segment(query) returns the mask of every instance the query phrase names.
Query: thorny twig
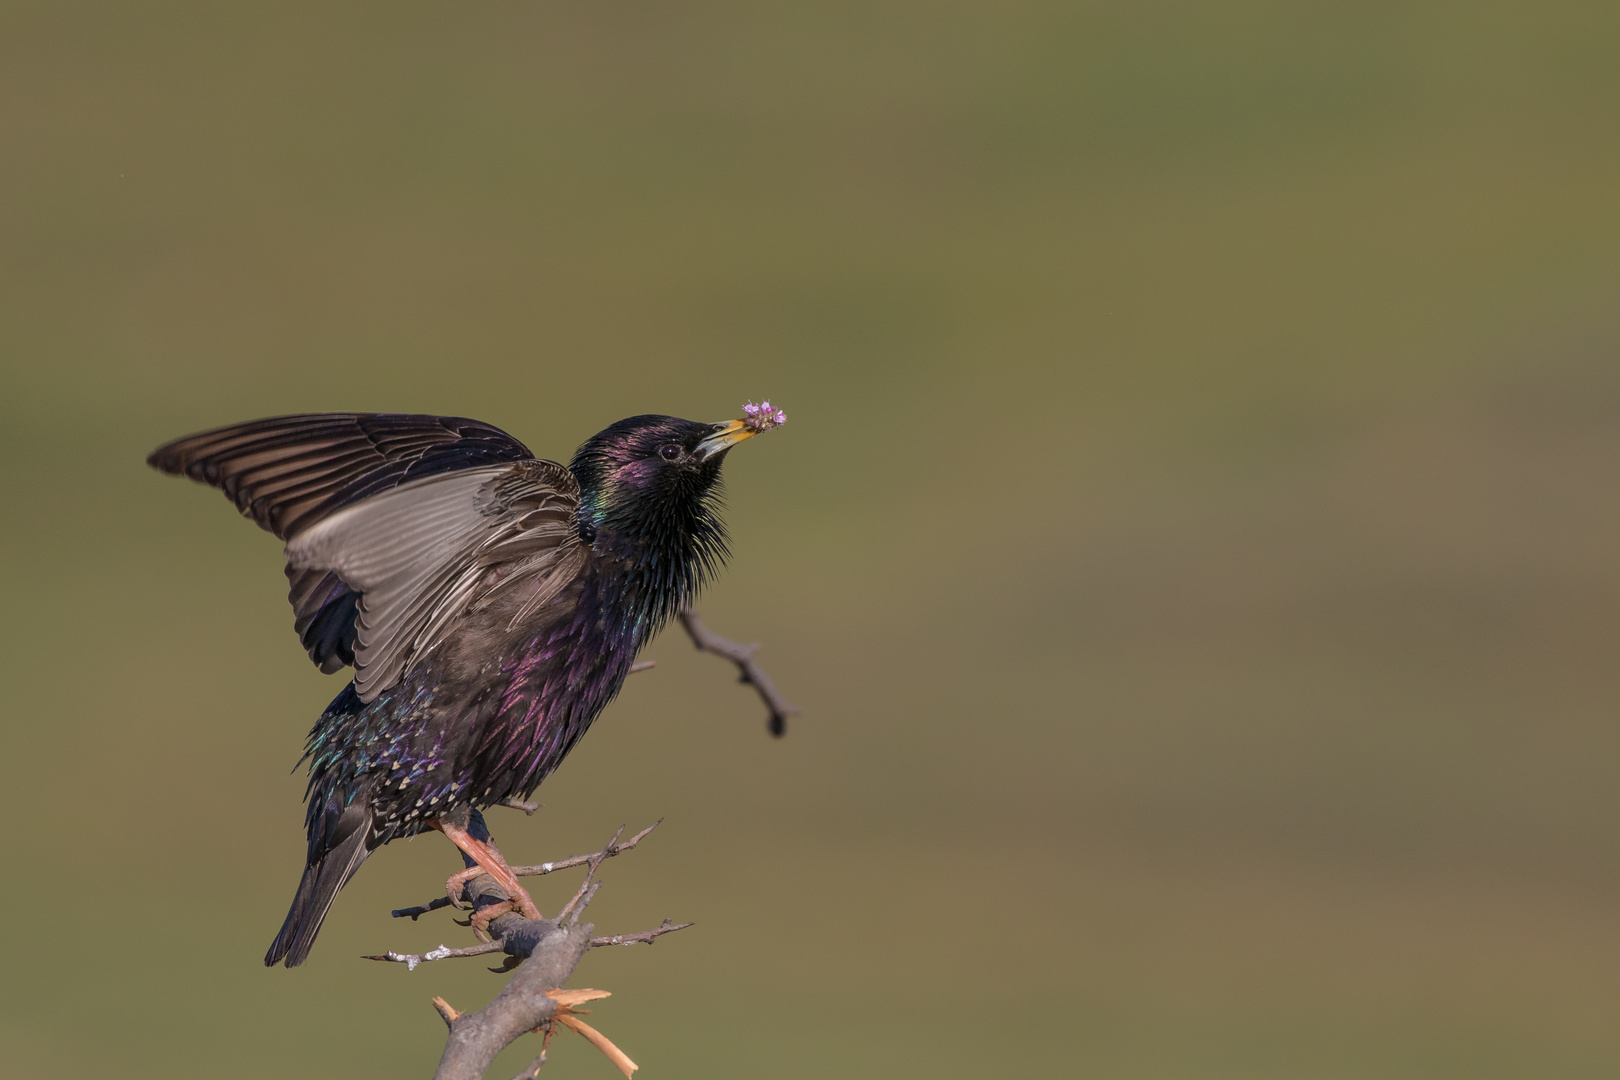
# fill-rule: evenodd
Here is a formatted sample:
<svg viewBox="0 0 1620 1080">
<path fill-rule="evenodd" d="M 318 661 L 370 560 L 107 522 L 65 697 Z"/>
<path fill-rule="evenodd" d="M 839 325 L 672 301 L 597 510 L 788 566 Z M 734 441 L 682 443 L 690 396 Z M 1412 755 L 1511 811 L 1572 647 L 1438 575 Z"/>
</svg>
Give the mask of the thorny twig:
<svg viewBox="0 0 1620 1080">
<path fill-rule="evenodd" d="M 540 876 L 582 865 L 589 865 L 594 859 L 598 862 L 632 849 L 661 823 L 660 819 L 623 842 L 613 842 L 600 851 L 545 863 L 510 867 L 516 876 Z M 393 918 L 411 918 L 414 922 L 422 915 L 432 911 L 451 906 L 450 900 L 443 895 L 425 904 L 391 911 Z"/>
<path fill-rule="evenodd" d="M 666 918 L 660 926 L 652 930 L 637 933 L 592 937 L 590 944 L 592 948 L 643 943 L 651 944 L 662 935 L 684 929 L 695 924 L 690 922 L 677 924 Z"/>
<path fill-rule="evenodd" d="M 743 645 L 722 637 L 707 628 L 693 608 L 683 608 L 678 614 L 678 618 L 697 648 L 720 656 L 733 662 L 739 670 L 739 680 L 754 687 L 769 710 L 768 729 L 773 736 L 781 737 L 785 732 L 787 718 L 799 714 L 799 708 L 786 702 L 777 690 L 769 677 L 754 660 L 759 644 Z"/>
<path fill-rule="evenodd" d="M 660 819 L 622 842 L 617 842 L 617 832 L 613 841 L 600 851 L 556 861 L 526 866 L 512 866 L 512 871 L 519 876 L 538 876 L 577 866 L 590 864 L 594 861 L 598 864 L 603 860 L 632 849 L 664 820 Z"/>
</svg>

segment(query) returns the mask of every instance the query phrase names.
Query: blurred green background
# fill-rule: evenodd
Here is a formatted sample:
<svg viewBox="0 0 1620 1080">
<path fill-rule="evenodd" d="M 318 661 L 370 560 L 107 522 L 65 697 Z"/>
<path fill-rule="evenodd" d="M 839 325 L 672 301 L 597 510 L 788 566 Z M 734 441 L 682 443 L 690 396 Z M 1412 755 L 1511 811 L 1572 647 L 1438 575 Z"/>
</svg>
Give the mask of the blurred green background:
<svg viewBox="0 0 1620 1080">
<path fill-rule="evenodd" d="M 12 887 L 0 937 L 0 1060 L 11 1077 L 427 1077 L 443 1042 L 431 995 L 476 1008 L 501 984 L 475 961 L 406 971 L 356 957 L 467 939 L 443 914 L 402 926 L 387 910 L 427 899 L 457 861 L 437 836 L 387 848 L 345 890 L 306 969 L 260 967 L 302 865 L 300 739 L 341 683 L 311 668 L 292 635 L 277 547 L 212 492 L 146 471 L 142 457 L 163 439 L 252 416 L 323 409 L 451 412 L 491 420 L 556 458 L 614 418 L 650 410 L 718 420 L 766 393 L 793 419 L 727 464 L 736 560 L 701 608 L 717 631 L 752 641 L 803 717 L 774 742 L 749 691 L 674 634 L 541 794 L 541 814 L 491 813 L 515 861 L 590 851 L 619 824 L 667 820 L 638 853 L 608 864 L 593 918 L 603 933 L 697 920 L 654 949 L 598 951 L 574 981 L 615 991 L 592 1018 L 654 1077 L 1552 1078 L 1620 1075 L 1620 509 L 1620 5 L 1609 3 L 685 3 L 98 4 L 0 3 L 0 402 L 4 857 Z M 546 1077 L 614 1076 L 583 1041 L 563 1034 Z M 510 1076 L 535 1050 L 520 1043 L 489 1075 Z M 536 893 L 553 906 L 575 881 L 559 874 Z"/>
</svg>

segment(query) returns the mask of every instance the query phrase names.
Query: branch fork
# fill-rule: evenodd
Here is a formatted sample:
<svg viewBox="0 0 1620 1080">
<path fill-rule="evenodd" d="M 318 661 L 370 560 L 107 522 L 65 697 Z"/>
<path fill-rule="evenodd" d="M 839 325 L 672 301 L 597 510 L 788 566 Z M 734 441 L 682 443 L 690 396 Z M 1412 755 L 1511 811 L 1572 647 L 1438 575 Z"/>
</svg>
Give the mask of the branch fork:
<svg viewBox="0 0 1620 1080">
<path fill-rule="evenodd" d="M 519 1077 L 535 1077 L 544 1063 L 546 1049 L 557 1022 L 583 1036 L 605 1054 L 627 1078 L 638 1066 L 609 1039 L 580 1018 L 577 1004 L 608 996 L 607 990 L 560 988 L 590 948 L 654 942 L 658 937 L 693 925 L 665 920 L 653 930 L 597 937 L 581 917 L 601 886 L 595 875 L 606 860 L 634 848 L 660 823 L 656 822 L 624 840 L 622 825 L 599 851 L 531 866 L 511 867 L 518 876 L 538 876 L 581 865 L 587 870 L 575 894 L 554 917 L 530 920 L 511 910 L 505 891 L 488 875 L 480 875 L 460 886 L 474 909 L 474 924 L 487 923 L 490 940 L 458 949 L 442 944 L 419 955 L 390 951 L 366 959 L 404 964 L 409 971 L 426 962 L 504 953 L 503 965 L 491 971 L 517 973 L 486 1007 L 464 1014 L 439 997 L 432 999 L 435 1008 L 450 1030 L 435 1080 L 480 1080 L 497 1053 L 524 1034 L 537 1031 L 546 1037 L 541 1053 Z M 451 904 L 449 897 L 439 897 L 428 904 L 394 911 L 394 916 L 415 918 Z M 488 910 L 494 918 L 479 919 Z"/>
</svg>

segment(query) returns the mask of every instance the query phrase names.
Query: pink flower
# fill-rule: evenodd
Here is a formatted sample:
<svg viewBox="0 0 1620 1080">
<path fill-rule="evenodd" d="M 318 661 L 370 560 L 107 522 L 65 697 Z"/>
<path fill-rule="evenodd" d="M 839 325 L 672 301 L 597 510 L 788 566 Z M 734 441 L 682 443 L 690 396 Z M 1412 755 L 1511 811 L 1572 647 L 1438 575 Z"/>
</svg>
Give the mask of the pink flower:
<svg viewBox="0 0 1620 1080">
<path fill-rule="evenodd" d="M 787 419 L 784 410 L 773 408 L 768 398 L 757 404 L 750 399 L 742 408 L 747 428 L 757 434 L 785 424 Z"/>
</svg>

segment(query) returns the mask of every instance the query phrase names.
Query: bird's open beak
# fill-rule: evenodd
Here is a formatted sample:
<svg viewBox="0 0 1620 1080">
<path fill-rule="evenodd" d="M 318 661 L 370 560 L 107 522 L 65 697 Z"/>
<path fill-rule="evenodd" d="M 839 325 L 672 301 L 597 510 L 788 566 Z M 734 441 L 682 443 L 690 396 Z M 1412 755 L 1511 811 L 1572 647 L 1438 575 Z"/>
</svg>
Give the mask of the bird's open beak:
<svg viewBox="0 0 1620 1080">
<path fill-rule="evenodd" d="M 758 433 L 742 418 L 714 425 L 714 433 L 699 442 L 696 449 L 700 458 L 706 460 L 753 436 Z"/>
</svg>

